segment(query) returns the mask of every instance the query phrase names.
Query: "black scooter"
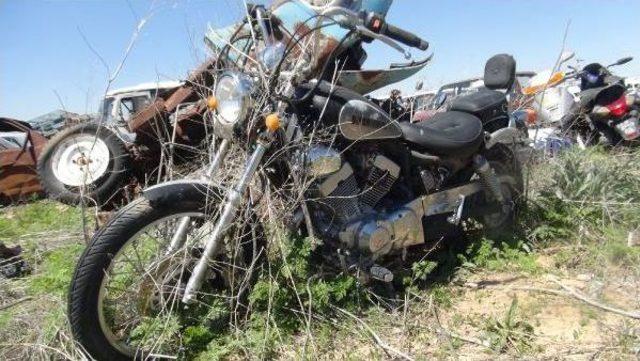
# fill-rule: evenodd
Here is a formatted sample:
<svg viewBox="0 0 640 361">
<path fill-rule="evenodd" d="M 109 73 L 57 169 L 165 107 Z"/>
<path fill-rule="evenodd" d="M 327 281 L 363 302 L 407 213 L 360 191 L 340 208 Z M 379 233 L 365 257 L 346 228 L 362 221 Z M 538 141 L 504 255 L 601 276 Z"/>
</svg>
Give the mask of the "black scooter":
<svg viewBox="0 0 640 361">
<path fill-rule="evenodd" d="M 626 57 L 606 67 L 598 63 L 593 63 L 586 66 L 581 70 L 574 68 L 572 73 L 567 74 L 567 78 L 572 77 L 580 81 L 579 101 L 575 103 L 572 109 L 562 120 L 563 133 L 586 146 L 598 144 L 602 140 L 609 146 L 637 144 L 640 140 L 639 106 L 640 100 L 635 96 L 628 94 L 623 78 L 613 75 L 609 69 L 630 62 L 634 58 Z"/>
</svg>

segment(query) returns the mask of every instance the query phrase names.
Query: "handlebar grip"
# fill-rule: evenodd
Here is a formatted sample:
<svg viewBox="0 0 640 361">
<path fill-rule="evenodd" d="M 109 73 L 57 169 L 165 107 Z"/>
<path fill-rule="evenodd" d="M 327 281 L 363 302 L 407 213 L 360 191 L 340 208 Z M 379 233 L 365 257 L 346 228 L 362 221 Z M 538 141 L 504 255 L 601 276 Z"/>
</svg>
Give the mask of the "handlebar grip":
<svg viewBox="0 0 640 361">
<path fill-rule="evenodd" d="M 419 49 L 425 52 L 429 47 L 429 43 L 417 36 L 409 32 L 394 26 L 390 24 L 386 24 L 382 30 L 382 34 L 387 36 L 408 46 L 414 47 Z"/>
</svg>

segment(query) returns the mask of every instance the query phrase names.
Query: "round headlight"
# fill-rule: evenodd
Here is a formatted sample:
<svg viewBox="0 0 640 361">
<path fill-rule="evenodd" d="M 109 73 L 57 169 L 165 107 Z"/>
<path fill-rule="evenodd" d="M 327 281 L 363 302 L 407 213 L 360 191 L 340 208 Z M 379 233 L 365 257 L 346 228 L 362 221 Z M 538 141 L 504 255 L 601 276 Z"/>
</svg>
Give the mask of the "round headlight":
<svg viewBox="0 0 640 361">
<path fill-rule="evenodd" d="M 225 73 L 219 79 L 214 93 L 217 100 L 217 111 L 221 122 L 226 125 L 232 125 L 244 118 L 249 108 L 251 87 L 251 80 L 239 73 Z"/>
</svg>

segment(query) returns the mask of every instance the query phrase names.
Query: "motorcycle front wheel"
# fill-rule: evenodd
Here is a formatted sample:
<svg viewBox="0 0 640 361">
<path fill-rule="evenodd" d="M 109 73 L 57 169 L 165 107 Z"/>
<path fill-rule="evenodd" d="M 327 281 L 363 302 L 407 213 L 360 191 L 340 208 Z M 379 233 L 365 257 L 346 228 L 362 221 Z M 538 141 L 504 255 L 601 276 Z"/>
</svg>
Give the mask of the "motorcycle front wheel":
<svg viewBox="0 0 640 361">
<path fill-rule="evenodd" d="M 195 303 L 186 305 L 181 301 L 184 288 L 214 226 L 221 200 L 219 194 L 214 195 L 195 192 L 164 192 L 155 196 L 145 195 L 122 209 L 94 238 L 79 260 L 70 287 L 68 306 L 68 315 L 73 335 L 91 357 L 100 360 L 116 360 L 182 358 L 195 351 L 188 335 L 196 332 L 211 340 L 224 332 L 230 324 L 241 322 L 240 318 L 246 314 L 246 295 L 259 257 L 258 238 L 255 224 L 237 222 L 228 233 L 223 251 L 216 259 L 210 261 L 210 267 Z M 181 245 L 176 248 L 175 237 L 178 225 L 188 221 L 188 230 Z M 207 345 L 201 337 L 197 343 Z"/>
</svg>

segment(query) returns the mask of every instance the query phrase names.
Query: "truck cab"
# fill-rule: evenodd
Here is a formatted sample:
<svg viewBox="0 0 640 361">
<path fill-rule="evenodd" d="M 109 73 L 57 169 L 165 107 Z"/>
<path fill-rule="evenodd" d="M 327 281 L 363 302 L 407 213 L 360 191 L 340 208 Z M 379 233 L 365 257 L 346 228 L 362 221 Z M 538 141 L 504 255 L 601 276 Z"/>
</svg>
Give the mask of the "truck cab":
<svg viewBox="0 0 640 361">
<path fill-rule="evenodd" d="M 135 86 L 117 89 L 107 93 L 100 107 L 100 115 L 105 123 L 118 126 L 126 126 L 128 121 L 136 114 L 144 109 L 158 97 L 163 97 L 166 93 L 170 92 L 183 85 L 183 82 L 173 81 L 158 82 L 144 83 Z"/>
</svg>

